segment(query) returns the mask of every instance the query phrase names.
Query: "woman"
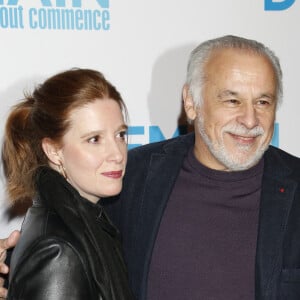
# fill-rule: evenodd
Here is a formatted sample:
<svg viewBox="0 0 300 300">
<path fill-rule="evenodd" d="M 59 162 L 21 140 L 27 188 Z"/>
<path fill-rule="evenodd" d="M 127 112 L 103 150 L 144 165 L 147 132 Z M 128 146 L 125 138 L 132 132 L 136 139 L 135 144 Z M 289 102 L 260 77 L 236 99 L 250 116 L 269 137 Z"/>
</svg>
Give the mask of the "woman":
<svg viewBox="0 0 300 300">
<path fill-rule="evenodd" d="M 10 282 L 7 299 L 43 300 L 78 299 L 115 299 L 120 300 L 133 298 L 128 285 L 126 268 L 123 259 L 117 230 L 110 222 L 100 204 L 101 198 L 117 194 L 121 191 L 127 156 L 126 125 L 124 119 L 126 115 L 126 107 L 118 91 L 97 71 L 86 69 L 73 69 L 55 75 L 36 88 L 32 95 L 26 96 L 25 100 L 14 107 L 7 120 L 2 155 L 8 194 L 13 203 L 33 198 L 33 204 L 27 213 L 22 226 L 21 237 L 13 253 L 10 270 Z"/>
</svg>

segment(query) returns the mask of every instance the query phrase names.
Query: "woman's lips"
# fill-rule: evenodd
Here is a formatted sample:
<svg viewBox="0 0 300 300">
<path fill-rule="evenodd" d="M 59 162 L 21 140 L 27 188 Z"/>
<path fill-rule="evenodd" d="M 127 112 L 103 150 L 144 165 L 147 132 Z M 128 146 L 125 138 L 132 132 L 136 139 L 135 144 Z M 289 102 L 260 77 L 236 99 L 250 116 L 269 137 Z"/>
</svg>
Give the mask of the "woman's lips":
<svg viewBox="0 0 300 300">
<path fill-rule="evenodd" d="M 117 179 L 122 177 L 122 172 L 123 174 L 122 170 L 118 170 L 120 171 L 112 171 L 100 173 L 104 176 L 111 178 Z"/>
</svg>

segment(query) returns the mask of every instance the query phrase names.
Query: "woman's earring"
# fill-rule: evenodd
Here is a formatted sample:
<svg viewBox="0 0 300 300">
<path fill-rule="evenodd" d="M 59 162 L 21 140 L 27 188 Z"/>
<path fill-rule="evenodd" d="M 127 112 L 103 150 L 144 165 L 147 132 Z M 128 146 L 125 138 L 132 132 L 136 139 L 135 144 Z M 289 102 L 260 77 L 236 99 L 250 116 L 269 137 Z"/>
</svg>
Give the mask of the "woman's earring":
<svg viewBox="0 0 300 300">
<path fill-rule="evenodd" d="M 66 175 L 66 170 L 61 161 L 59 161 L 59 166 L 58 164 L 59 169 L 59 173 L 67 180 L 68 180 L 67 173 Z"/>
</svg>

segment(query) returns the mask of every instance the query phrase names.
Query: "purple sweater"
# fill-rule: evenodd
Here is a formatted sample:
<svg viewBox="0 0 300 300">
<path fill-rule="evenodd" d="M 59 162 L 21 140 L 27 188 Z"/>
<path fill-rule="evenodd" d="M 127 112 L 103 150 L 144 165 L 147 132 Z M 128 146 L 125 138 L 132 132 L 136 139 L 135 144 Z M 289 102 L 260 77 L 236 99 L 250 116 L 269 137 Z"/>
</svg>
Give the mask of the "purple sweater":
<svg viewBox="0 0 300 300">
<path fill-rule="evenodd" d="M 263 161 L 246 171 L 230 172 L 211 170 L 199 163 L 191 150 L 185 160 L 172 192 L 162 219 L 153 252 L 148 279 L 148 300 L 234 300 L 254 300 L 254 284 L 255 260 L 259 207 L 263 169 Z"/>
</svg>

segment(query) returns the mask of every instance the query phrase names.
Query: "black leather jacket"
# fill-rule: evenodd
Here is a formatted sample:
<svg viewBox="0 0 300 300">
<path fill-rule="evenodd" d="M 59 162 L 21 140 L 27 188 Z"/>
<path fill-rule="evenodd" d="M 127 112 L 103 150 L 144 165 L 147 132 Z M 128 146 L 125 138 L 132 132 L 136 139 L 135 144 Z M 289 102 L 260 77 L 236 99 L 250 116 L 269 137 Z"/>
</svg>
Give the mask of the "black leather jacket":
<svg viewBox="0 0 300 300">
<path fill-rule="evenodd" d="M 8 299 L 39 300 L 47 300 L 86 299 L 90 300 L 133 299 L 127 280 L 127 274 L 120 248 L 117 231 L 107 218 L 101 206 L 92 203 L 82 198 L 59 174 L 44 167 L 37 180 L 39 195 L 27 213 L 23 223 L 21 237 L 12 255 Z"/>
</svg>

